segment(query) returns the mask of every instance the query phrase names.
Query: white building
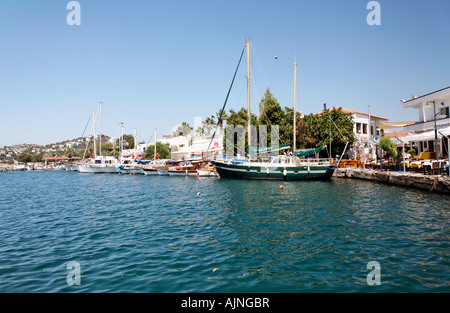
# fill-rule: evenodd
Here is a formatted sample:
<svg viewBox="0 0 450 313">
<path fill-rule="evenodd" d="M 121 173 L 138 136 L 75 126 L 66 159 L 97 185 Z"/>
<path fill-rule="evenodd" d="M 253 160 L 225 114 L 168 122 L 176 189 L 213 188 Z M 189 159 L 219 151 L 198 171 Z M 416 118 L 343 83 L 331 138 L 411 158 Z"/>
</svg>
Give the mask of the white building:
<svg viewBox="0 0 450 313">
<path fill-rule="evenodd" d="M 447 140 L 440 134 L 450 135 L 450 114 L 449 110 L 450 104 L 450 86 L 418 97 L 406 100 L 401 100 L 403 108 L 409 108 L 416 109 L 418 113 L 419 121 L 414 124 L 404 126 L 404 131 L 410 134 L 408 139 L 412 146 L 417 150 L 419 156 L 422 151 L 436 152 L 438 150 L 438 156 L 440 159 L 448 155 Z M 436 138 L 437 140 L 437 150 L 436 147 Z"/>
<path fill-rule="evenodd" d="M 206 152 L 208 151 L 208 155 L 213 154 L 219 155 L 224 153 L 223 142 L 223 134 L 217 134 L 211 142 L 212 136 L 194 136 L 196 137 L 189 136 L 187 137 L 188 141 L 186 145 L 182 145 L 177 151 L 172 151 L 172 159 L 181 159 L 194 158 L 206 156 Z"/>
<path fill-rule="evenodd" d="M 354 133 L 357 141 L 354 147 L 349 150 L 348 154 L 349 158 L 354 159 L 359 156 L 363 159 L 368 160 L 377 158 L 377 152 L 376 148 L 377 142 L 382 135 L 381 132 L 381 123 L 389 120 L 388 119 L 380 116 L 370 114 L 369 109 L 367 113 L 349 109 L 342 108 L 342 112 L 352 114 L 354 122 Z"/>
</svg>

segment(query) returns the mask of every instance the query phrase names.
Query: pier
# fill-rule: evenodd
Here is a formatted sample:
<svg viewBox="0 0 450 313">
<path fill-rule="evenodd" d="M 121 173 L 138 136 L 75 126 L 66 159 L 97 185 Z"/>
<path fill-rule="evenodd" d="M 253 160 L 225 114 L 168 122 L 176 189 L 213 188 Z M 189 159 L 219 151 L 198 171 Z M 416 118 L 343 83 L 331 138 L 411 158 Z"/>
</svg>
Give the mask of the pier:
<svg viewBox="0 0 450 313">
<path fill-rule="evenodd" d="M 419 173 L 409 172 L 401 172 L 383 171 L 370 169 L 350 168 L 340 169 L 335 170 L 334 177 L 339 178 L 346 178 L 366 180 L 382 183 L 408 187 L 412 187 L 422 189 L 431 192 L 436 192 L 450 194 L 450 176 L 434 175 L 427 175 Z"/>
</svg>

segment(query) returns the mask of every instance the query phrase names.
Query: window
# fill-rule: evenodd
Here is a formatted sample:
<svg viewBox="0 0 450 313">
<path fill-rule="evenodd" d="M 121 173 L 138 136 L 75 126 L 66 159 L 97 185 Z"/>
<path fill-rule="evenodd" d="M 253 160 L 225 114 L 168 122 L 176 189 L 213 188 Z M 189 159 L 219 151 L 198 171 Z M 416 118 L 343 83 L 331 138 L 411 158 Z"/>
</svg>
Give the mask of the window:
<svg viewBox="0 0 450 313">
<path fill-rule="evenodd" d="M 363 124 L 363 134 L 367 134 L 367 124 Z"/>
<path fill-rule="evenodd" d="M 441 108 L 440 111 L 440 115 L 445 115 L 445 118 L 450 117 L 449 114 L 449 107 L 443 107 L 445 108 Z M 443 116 L 442 118 L 444 118 Z"/>
<path fill-rule="evenodd" d="M 361 131 L 361 123 L 356 123 L 356 133 L 358 133 L 358 135 Z"/>
</svg>

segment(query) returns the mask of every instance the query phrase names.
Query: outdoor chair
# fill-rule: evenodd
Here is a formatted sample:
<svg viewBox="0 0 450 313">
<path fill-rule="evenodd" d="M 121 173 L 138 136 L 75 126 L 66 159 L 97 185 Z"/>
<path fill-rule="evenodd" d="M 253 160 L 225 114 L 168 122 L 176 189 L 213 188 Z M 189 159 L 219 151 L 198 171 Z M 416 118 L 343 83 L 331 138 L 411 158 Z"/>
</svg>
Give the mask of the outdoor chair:
<svg viewBox="0 0 450 313">
<path fill-rule="evenodd" d="M 437 161 L 433 161 L 431 164 L 431 173 L 432 175 L 441 174 L 441 162 Z"/>
</svg>

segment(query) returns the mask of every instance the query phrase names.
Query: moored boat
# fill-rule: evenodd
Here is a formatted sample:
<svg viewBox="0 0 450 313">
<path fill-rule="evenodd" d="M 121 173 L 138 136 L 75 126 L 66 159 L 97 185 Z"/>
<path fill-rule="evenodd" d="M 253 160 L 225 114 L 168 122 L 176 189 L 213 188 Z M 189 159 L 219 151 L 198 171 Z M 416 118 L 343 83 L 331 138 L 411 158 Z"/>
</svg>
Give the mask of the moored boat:
<svg viewBox="0 0 450 313">
<path fill-rule="evenodd" d="M 210 163 L 208 163 L 208 164 L 202 167 L 197 169 L 198 176 L 201 177 L 219 177 L 219 175 L 217 172 L 216 168 Z"/>
<path fill-rule="evenodd" d="M 177 166 L 169 167 L 167 171 L 168 175 L 171 176 L 196 176 L 198 175 L 197 170 L 197 166 L 189 162 L 184 162 Z"/>
<path fill-rule="evenodd" d="M 169 160 L 171 159 L 165 160 L 166 159 L 162 160 L 155 160 L 152 164 L 148 164 L 142 167 L 142 171 L 143 170 L 145 175 L 163 175 L 161 176 L 168 175 L 167 173 L 166 173 L 169 168 L 169 167 L 173 167 L 178 165 L 183 161 L 179 161 Z M 164 174 L 160 174 L 158 170 L 162 170 L 160 172 Z"/>
<path fill-rule="evenodd" d="M 277 155 L 271 156 L 268 162 L 256 161 L 247 159 L 239 160 L 235 159 L 227 160 L 210 160 L 216 169 L 221 178 L 259 179 L 264 180 L 293 180 L 330 179 L 334 172 L 334 167 L 331 163 L 331 159 L 310 159 L 305 157 L 311 155 L 316 154 L 324 148 L 320 147 L 306 151 L 296 151 L 296 101 L 296 78 L 297 64 L 294 62 L 294 105 L 293 110 L 294 114 L 293 133 L 293 148 L 294 154 L 290 156 L 284 155 Z M 250 41 L 246 40 L 247 58 L 247 87 L 248 137 L 248 143 L 252 143 L 251 136 L 250 85 Z M 269 147 L 251 147 L 250 144 L 247 151 L 250 158 L 257 159 L 256 154 L 276 151 L 289 148 L 288 145 Z"/>
<path fill-rule="evenodd" d="M 96 156 L 95 159 L 91 159 L 88 163 L 81 164 L 77 167 L 80 173 L 118 173 L 119 171 L 118 166 L 118 162 L 117 158 L 110 156 Z"/>
<path fill-rule="evenodd" d="M 323 180 L 330 179 L 334 172 L 334 168 L 327 160 L 313 159 L 306 159 L 300 160 L 295 157 L 289 156 L 281 156 L 273 156 L 269 162 L 253 162 L 247 161 L 243 162 L 223 161 L 210 161 L 214 165 L 221 178 L 228 178 L 257 179 L 266 180 Z"/>
</svg>

